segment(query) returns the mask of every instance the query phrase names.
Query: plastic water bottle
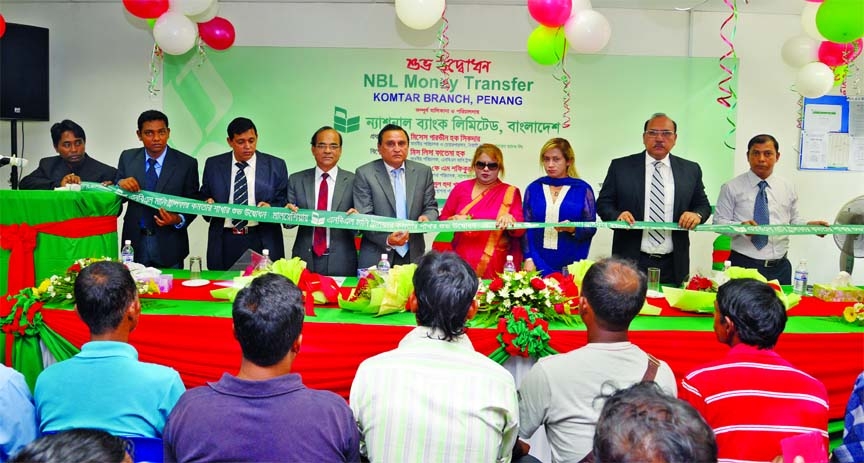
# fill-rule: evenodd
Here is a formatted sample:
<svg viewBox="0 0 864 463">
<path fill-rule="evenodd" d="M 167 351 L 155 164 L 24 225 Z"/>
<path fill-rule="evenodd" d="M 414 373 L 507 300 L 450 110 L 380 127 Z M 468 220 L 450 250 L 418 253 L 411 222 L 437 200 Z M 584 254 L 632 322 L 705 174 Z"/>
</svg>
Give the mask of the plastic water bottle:
<svg viewBox="0 0 864 463">
<path fill-rule="evenodd" d="M 125 266 L 134 262 L 134 250 L 131 244 L 131 240 L 125 240 L 124 245 L 121 249 L 120 256 L 121 254 L 121 261 Z"/>
<path fill-rule="evenodd" d="M 726 271 L 730 269 L 732 265 L 731 262 L 732 261 L 727 260 L 725 261 L 724 262 L 724 271 Z"/>
<path fill-rule="evenodd" d="M 808 280 L 807 259 L 801 259 L 796 270 L 795 271 L 793 283 L 793 290 L 795 294 L 802 295 L 806 295 L 807 289 Z"/>
<path fill-rule="evenodd" d="M 273 263 L 270 258 L 268 249 L 262 249 L 262 255 L 263 257 L 256 267 L 256 270 L 265 270 L 265 271 L 269 270 Z"/>
<path fill-rule="evenodd" d="M 391 266 L 389 261 L 388 254 L 383 253 L 380 260 L 377 265 L 377 270 L 380 276 L 384 278 L 388 276 Z"/>
<path fill-rule="evenodd" d="M 513 257 L 512 255 L 507 255 L 503 270 L 504 270 L 504 273 L 514 273 L 516 272 L 516 268 Z"/>
</svg>

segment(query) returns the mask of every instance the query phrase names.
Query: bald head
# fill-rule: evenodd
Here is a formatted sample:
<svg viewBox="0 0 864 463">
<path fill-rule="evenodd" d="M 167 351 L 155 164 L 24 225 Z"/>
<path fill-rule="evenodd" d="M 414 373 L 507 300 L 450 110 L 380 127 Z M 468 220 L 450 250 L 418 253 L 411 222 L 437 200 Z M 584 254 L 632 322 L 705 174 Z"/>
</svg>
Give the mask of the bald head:
<svg viewBox="0 0 864 463">
<path fill-rule="evenodd" d="M 583 295 L 592 309 L 598 323 L 602 328 L 612 331 L 626 331 L 630 323 L 640 311 L 644 303 L 647 289 L 647 277 L 630 261 L 612 257 L 601 260 L 593 265 L 584 276 L 582 290 Z"/>
</svg>

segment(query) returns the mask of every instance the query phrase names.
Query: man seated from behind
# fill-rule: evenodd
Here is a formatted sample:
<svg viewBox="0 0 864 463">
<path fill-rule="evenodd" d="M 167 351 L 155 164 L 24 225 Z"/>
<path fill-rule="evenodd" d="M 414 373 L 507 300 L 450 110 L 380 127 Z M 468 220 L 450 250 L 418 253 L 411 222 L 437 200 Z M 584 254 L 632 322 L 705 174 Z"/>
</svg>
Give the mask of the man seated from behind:
<svg viewBox="0 0 864 463">
<path fill-rule="evenodd" d="M 103 431 L 92 429 L 73 429 L 54 434 L 46 435 L 34 441 L 25 447 L 8 462 L 11 463 L 58 463 L 81 462 L 116 463 L 133 463 L 132 459 L 126 450 L 127 444 L 126 440 Z"/>
<path fill-rule="evenodd" d="M 306 389 L 299 374 L 291 372 L 293 363 L 300 350 L 305 309 L 302 293 L 290 280 L 278 274 L 266 274 L 255 279 L 237 294 L 232 310 L 234 335 L 240 345 L 243 355 L 238 375 L 223 374 L 220 380 L 191 390 L 183 395 L 169 418 L 164 435 L 165 461 L 355 462 L 359 460 L 359 433 L 351 411 L 343 399 L 332 392 Z"/>
<path fill-rule="evenodd" d="M 731 347 L 724 358 L 698 367 L 681 380 L 682 397 L 695 407 L 715 431 L 720 461 L 769 461 L 782 454 L 780 440 L 815 430 L 824 436 L 827 449 L 828 398 L 825 386 L 818 380 L 793 366 L 777 354 L 773 349 L 785 327 L 787 319 L 784 305 L 772 288 L 765 283 L 751 279 L 733 279 L 719 287 L 715 303 L 714 328 L 718 341 Z"/>
<path fill-rule="evenodd" d="M 594 463 L 630 463 L 717 462 L 717 447 L 713 431 L 695 409 L 686 402 L 664 393 L 656 383 L 645 381 L 618 391 L 607 398 L 597 423 L 593 444 Z"/>
<path fill-rule="evenodd" d="M 17 371 L 4 365 L 0 364 L 0 463 L 8 460 L 9 456 L 15 453 L 38 436 L 37 425 L 32 397 L 28 386 L 23 375 Z"/>
<path fill-rule="evenodd" d="M 395 349 L 367 359 L 358 368 L 350 393 L 350 404 L 364 440 L 370 462 L 464 462 L 509 463 L 518 428 L 518 409 L 514 380 L 510 373 L 483 354 L 476 352 L 465 332 L 465 321 L 473 317 L 477 310 L 476 295 L 478 280 L 474 270 L 455 253 L 438 253 L 433 251 L 421 257 L 413 278 L 414 290 L 408 301 L 409 308 L 416 311 L 417 327 L 407 334 Z"/>
<path fill-rule="evenodd" d="M 41 373 L 37 380 L 34 393 L 40 428 L 43 433 L 76 428 L 100 429 L 119 436 L 160 437 L 169 413 L 185 389 L 177 371 L 168 367 L 139 361 L 136 349 L 128 343 L 130 334 L 138 324 L 141 308 L 136 285 L 127 268 L 119 262 L 101 261 L 85 267 L 75 280 L 74 291 L 77 312 L 90 331 L 91 340 L 82 346 L 81 352 L 69 359 L 50 366 Z"/>
</svg>

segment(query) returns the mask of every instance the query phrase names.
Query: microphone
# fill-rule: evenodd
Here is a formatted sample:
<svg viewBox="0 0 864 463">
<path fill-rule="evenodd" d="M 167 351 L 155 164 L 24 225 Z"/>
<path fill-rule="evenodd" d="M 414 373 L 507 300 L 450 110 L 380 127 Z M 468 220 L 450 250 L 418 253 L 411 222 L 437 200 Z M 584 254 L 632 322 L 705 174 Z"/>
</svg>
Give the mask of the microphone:
<svg viewBox="0 0 864 463">
<path fill-rule="evenodd" d="M 29 160 L 15 156 L 6 156 L 0 155 L 0 167 L 8 165 L 19 167 L 24 167 L 28 164 Z"/>
</svg>

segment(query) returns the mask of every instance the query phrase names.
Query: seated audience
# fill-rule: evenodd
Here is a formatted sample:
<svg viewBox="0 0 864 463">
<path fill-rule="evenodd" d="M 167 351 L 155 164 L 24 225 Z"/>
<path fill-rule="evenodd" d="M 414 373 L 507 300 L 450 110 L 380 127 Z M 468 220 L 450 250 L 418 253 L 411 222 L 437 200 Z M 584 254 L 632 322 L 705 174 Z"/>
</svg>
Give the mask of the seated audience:
<svg viewBox="0 0 864 463">
<path fill-rule="evenodd" d="M 15 453 L 38 436 L 37 425 L 34 406 L 30 390 L 23 375 L 17 371 L 4 365 L 0 364 L 0 462 L 5 462 Z"/>
<path fill-rule="evenodd" d="M 126 450 L 127 441 L 122 438 L 114 436 L 104 431 L 92 429 L 73 429 L 54 434 L 46 435 L 32 442 L 19 452 L 9 463 L 132 463 L 132 460 Z"/>
<path fill-rule="evenodd" d="M 647 290 L 647 278 L 631 261 L 608 257 L 596 263 L 584 275 L 579 311 L 588 333 L 588 345 L 566 353 L 541 358 L 523 379 L 519 389 L 520 438 L 529 439 L 540 426 L 544 425 L 551 449 L 553 462 L 577 462 L 591 452 L 595 426 L 604 402 L 597 397 L 616 389 L 626 387 L 643 380 L 654 380 L 668 393 L 674 396 L 677 391 L 675 378 L 671 368 L 628 341 L 628 330 L 631 322 L 642 308 Z"/>
<path fill-rule="evenodd" d="M 654 382 L 639 382 L 628 388 L 617 391 L 606 400 L 597 423 L 593 447 L 595 463 L 641 463 L 645 462 L 666 463 L 717 462 L 717 447 L 713 431 L 694 408 L 687 403 L 665 393 Z"/>
<path fill-rule="evenodd" d="M 354 418 L 344 399 L 331 392 L 306 389 L 299 374 L 291 372 L 293 362 L 300 351 L 305 310 L 302 293 L 290 280 L 278 274 L 266 274 L 253 280 L 250 286 L 241 290 L 234 301 L 232 314 L 235 337 L 240 345 L 243 355 L 238 375 L 223 374 L 220 380 L 188 391 L 180 399 L 170 416 L 164 434 L 165 460 L 172 461 L 359 462 L 359 434 Z"/>
<path fill-rule="evenodd" d="M 476 352 L 465 332 L 465 321 L 476 314 L 477 304 L 474 299 L 478 286 L 477 276 L 471 267 L 455 253 L 438 253 L 434 251 L 420 258 L 413 280 L 414 290 L 408 301 L 409 309 L 415 310 L 418 326 L 403 338 L 396 349 L 369 358 L 359 366 L 351 388 L 350 401 L 370 462 L 509 462 L 516 438 L 518 423 L 516 390 L 512 375 L 483 354 Z"/>
<path fill-rule="evenodd" d="M 782 453 L 780 441 L 784 438 L 819 430 L 824 436 L 827 449 L 828 398 L 825 386 L 812 376 L 795 368 L 772 350 L 785 326 L 787 318 L 784 306 L 770 285 L 751 279 L 734 279 L 719 287 L 715 304 L 714 330 L 719 342 L 732 347 L 724 358 L 696 368 L 682 380 L 682 398 L 691 403 L 702 415 L 716 433 L 719 461 L 770 461 Z"/>
<path fill-rule="evenodd" d="M 864 462 L 864 371 L 857 378 L 851 395 L 847 404 L 844 423 L 844 430 L 842 444 L 834 449 L 832 461 L 843 463 L 847 463 Z"/>
<path fill-rule="evenodd" d="M 75 280 L 74 291 L 77 312 L 90 331 L 91 340 L 83 345 L 80 353 L 71 358 L 48 367 L 38 376 L 34 393 L 40 428 L 43 433 L 78 428 L 100 429 L 118 436 L 160 437 L 169 413 L 185 389 L 178 372 L 169 367 L 138 361 L 138 351 L 128 343 L 130 334 L 138 324 L 141 308 L 136 285 L 127 268 L 119 262 L 100 261 L 84 268 Z"/>
</svg>

